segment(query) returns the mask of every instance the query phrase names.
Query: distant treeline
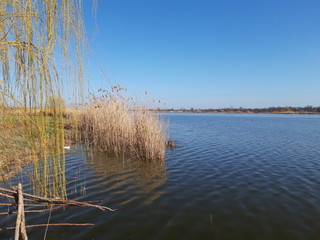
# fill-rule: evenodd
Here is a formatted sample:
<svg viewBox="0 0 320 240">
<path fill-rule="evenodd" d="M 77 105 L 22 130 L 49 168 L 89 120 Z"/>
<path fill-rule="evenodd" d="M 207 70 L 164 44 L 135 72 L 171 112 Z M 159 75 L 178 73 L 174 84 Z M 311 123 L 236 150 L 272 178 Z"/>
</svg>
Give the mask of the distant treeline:
<svg viewBox="0 0 320 240">
<path fill-rule="evenodd" d="M 237 108 L 229 107 L 231 108 L 222 108 L 216 109 L 212 108 L 204 109 L 197 109 L 193 108 L 187 109 L 157 109 L 163 112 L 180 112 L 211 113 L 275 113 L 296 114 L 320 114 L 320 106 L 316 107 L 312 106 L 300 107 L 293 107 L 287 106 L 289 107 L 279 107 L 257 108 L 245 108 L 241 107 Z"/>
</svg>

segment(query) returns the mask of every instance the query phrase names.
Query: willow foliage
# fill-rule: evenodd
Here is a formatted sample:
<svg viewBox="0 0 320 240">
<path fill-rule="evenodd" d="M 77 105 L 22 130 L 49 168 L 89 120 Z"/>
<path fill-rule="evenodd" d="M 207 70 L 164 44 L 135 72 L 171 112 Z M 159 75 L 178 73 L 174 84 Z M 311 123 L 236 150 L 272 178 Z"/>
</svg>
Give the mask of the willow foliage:
<svg viewBox="0 0 320 240">
<path fill-rule="evenodd" d="M 29 157 L 33 157 L 36 180 L 43 188 L 42 194 L 56 196 L 65 196 L 65 191 L 58 187 L 65 185 L 64 166 L 64 148 L 63 111 L 64 105 L 61 100 L 66 95 L 71 95 L 74 101 L 78 101 L 83 95 L 84 77 L 83 73 L 84 35 L 82 14 L 82 0 L 0 0 L 0 111 L 2 122 L 9 119 L 18 119 L 24 127 L 24 132 L 28 137 L 28 145 L 32 151 Z"/>
</svg>

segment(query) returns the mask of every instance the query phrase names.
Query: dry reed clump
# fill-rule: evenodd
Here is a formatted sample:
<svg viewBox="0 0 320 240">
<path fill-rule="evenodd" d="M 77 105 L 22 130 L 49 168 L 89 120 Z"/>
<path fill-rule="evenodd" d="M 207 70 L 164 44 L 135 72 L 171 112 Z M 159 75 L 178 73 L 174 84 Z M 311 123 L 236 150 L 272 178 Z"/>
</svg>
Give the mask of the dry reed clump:
<svg viewBox="0 0 320 240">
<path fill-rule="evenodd" d="M 99 97 L 92 96 L 90 103 L 79 113 L 77 123 L 81 142 L 86 144 L 86 146 L 95 148 L 108 153 L 116 155 L 124 154 L 131 157 L 136 157 L 140 159 L 156 160 L 157 159 L 164 159 L 165 155 L 165 144 L 166 132 L 164 126 L 164 122 L 160 120 L 158 115 L 149 111 L 144 107 L 136 103 L 131 103 L 117 92 L 116 94 L 110 93 L 104 90 L 104 95 Z"/>
</svg>

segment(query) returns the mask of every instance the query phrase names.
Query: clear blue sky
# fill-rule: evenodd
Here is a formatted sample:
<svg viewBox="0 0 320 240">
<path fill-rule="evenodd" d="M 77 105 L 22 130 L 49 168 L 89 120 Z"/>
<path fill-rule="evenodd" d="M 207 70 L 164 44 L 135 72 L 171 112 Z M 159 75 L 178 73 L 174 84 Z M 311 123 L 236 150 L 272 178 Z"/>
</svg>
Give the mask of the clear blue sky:
<svg viewBox="0 0 320 240">
<path fill-rule="evenodd" d="M 91 14 L 91 2 L 85 0 L 85 19 L 87 31 L 90 37 L 92 50 L 111 82 L 127 87 L 130 93 L 135 96 L 142 96 L 146 89 L 155 98 L 165 102 L 167 108 L 188 108 L 251 107 L 320 105 L 320 0 L 98 0 L 96 22 L 99 31 L 94 31 L 95 22 Z M 92 64 L 90 72 L 92 90 L 106 86 L 97 67 Z"/>
</svg>

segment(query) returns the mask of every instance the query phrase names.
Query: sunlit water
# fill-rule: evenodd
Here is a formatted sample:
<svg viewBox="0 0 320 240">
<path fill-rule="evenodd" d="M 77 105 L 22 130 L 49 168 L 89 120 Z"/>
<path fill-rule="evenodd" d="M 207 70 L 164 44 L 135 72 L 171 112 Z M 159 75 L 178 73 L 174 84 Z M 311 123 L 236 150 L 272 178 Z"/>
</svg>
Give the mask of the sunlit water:
<svg viewBox="0 0 320 240">
<path fill-rule="evenodd" d="M 95 223 L 93 227 L 50 227 L 46 239 L 199 239 L 320 239 L 320 116 L 316 115 L 197 114 L 163 114 L 165 118 L 170 120 L 170 137 L 177 141 L 178 147 L 172 151 L 168 150 L 165 162 L 150 163 L 134 159 L 110 158 L 101 153 L 87 153 L 80 149 L 73 149 L 67 156 L 67 189 L 69 198 L 82 201 L 103 200 L 97 204 L 119 209 L 115 212 L 102 212 L 97 209 L 74 207 L 53 211 L 50 219 L 51 223 L 67 222 L 72 223 Z M 27 214 L 27 224 L 47 223 L 49 212 L 38 214 Z M 45 228 L 34 228 L 28 230 L 29 239 L 43 239 Z M 0 226 L 14 225 L 16 215 L 0 216 Z M 11 183 L 19 181 L 24 183 L 24 189 L 31 192 L 30 184 L 23 174 L 19 174 Z M 0 239 L 11 239 L 13 232 L 0 232 Z"/>
</svg>

